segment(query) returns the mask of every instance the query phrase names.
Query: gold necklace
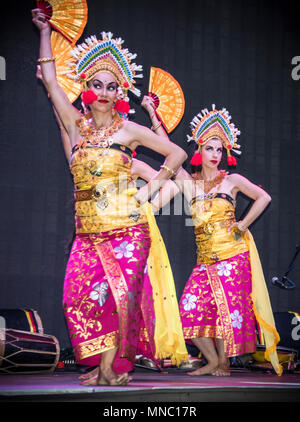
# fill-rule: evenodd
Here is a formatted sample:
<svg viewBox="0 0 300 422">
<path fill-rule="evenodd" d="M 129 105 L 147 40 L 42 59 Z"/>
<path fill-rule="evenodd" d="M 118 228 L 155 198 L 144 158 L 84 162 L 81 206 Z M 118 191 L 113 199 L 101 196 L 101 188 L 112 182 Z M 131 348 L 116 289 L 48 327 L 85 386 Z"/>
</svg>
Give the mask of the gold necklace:
<svg viewBox="0 0 300 422">
<path fill-rule="evenodd" d="M 200 180 L 204 182 L 204 193 L 206 194 L 212 190 L 215 186 L 219 185 L 221 185 L 222 182 L 228 173 L 226 171 L 222 170 L 220 170 L 214 179 L 210 180 L 206 180 L 200 177 L 197 177 L 197 180 Z M 220 186 L 218 186 L 219 189 Z"/>
<path fill-rule="evenodd" d="M 113 136 L 120 128 L 123 123 L 124 119 L 117 114 L 113 118 L 111 124 L 107 127 L 97 128 L 91 125 L 90 121 L 89 121 L 91 117 L 91 113 L 89 113 L 80 120 L 79 125 L 79 129 L 80 133 L 84 139 L 81 147 L 85 148 L 88 143 L 94 146 L 98 146 L 102 148 L 106 148 L 112 145 L 114 141 L 113 140 Z"/>
</svg>

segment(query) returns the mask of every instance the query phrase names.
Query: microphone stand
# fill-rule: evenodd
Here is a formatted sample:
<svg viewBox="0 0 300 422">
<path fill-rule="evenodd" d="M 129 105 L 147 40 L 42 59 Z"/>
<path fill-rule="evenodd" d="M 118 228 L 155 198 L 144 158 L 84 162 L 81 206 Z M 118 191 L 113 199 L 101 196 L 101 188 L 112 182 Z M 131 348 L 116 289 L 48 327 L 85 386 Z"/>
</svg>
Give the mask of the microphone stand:
<svg viewBox="0 0 300 422">
<path fill-rule="evenodd" d="M 300 250 L 300 245 L 297 245 L 296 247 L 296 251 L 286 272 L 283 276 L 281 280 L 278 279 L 278 277 L 273 277 L 272 280 L 272 284 L 277 286 L 280 288 L 290 290 L 295 288 L 295 283 L 287 277 L 294 265 L 295 260 Z"/>
</svg>

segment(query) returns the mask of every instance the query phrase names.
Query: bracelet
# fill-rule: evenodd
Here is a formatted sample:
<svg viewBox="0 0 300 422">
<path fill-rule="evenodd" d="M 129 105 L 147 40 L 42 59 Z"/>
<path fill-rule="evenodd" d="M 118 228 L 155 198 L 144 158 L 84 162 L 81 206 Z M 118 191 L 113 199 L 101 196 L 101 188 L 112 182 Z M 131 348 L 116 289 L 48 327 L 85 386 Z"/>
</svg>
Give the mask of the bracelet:
<svg viewBox="0 0 300 422">
<path fill-rule="evenodd" d="M 159 122 L 156 126 L 152 126 L 151 129 L 152 131 L 156 131 L 156 129 L 158 129 L 161 125 L 163 123 Z"/>
<path fill-rule="evenodd" d="M 45 58 L 40 58 L 37 60 L 39 64 L 40 63 L 44 63 L 48 62 L 55 61 L 55 57 L 47 57 Z"/>
<path fill-rule="evenodd" d="M 167 172 L 171 174 L 171 177 L 174 177 L 176 174 L 176 172 L 165 165 L 161 165 L 160 168 L 167 171 Z"/>
</svg>

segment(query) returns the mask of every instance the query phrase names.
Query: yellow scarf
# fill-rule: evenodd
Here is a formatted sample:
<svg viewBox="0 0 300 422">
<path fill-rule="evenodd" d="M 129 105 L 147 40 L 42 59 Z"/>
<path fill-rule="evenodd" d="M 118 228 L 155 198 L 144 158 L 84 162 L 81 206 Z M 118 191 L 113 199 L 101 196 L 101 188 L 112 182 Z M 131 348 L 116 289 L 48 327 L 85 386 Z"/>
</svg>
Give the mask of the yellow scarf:
<svg viewBox="0 0 300 422">
<path fill-rule="evenodd" d="M 150 281 L 152 287 L 153 293 L 155 316 L 155 329 L 154 338 L 156 351 L 155 356 L 158 359 L 170 358 L 172 363 L 178 366 L 182 363 L 188 361 L 188 355 L 182 330 L 182 326 L 179 311 L 177 297 L 173 275 L 169 260 L 167 251 L 151 207 L 151 203 L 147 202 L 141 207 L 147 218 L 150 232 L 151 242 L 150 250 L 147 262 Z M 126 190 L 128 195 L 133 195 L 137 192 L 137 188 L 131 188 Z"/>
<path fill-rule="evenodd" d="M 279 363 L 276 347 L 280 340 L 280 338 L 275 326 L 275 323 L 271 305 L 259 256 L 253 237 L 249 230 L 244 234 L 244 238 L 247 243 L 249 249 L 252 278 L 252 294 L 253 308 L 256 319 L 264 336 L 266 345 L 265 356 L 266 360 L 270 361 L 274 369 L 279 377 L 282 373 L 282 367 Z"/>
<path fill-rule="evenodd" d="M 188 355 L 183 335 L 173 275 L 166 248 L 155 219 L 150 203 L 145 203 L 143 206 L 147 217 L 150 230 L 151 244 L 148 260 L 148 272 L 153 291 L 154 305 L 156 319 L 155 332 L 156 358 L 162 359 L 166 358 L 170 358 L 173 364 L 178 366 L 183 362 L 188 361 Z"/>
</svg>

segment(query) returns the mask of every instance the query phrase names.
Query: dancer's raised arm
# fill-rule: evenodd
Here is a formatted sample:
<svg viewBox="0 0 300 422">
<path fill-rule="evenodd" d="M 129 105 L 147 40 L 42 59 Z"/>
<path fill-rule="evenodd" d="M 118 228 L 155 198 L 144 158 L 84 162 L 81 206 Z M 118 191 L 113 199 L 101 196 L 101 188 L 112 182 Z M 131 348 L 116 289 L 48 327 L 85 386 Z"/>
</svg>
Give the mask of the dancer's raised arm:
<svg viewBox="0 0 300 422">
<path fill-rule="evenodd" d="M 149 96 L 144 96 L 142 101 L 141 104 L 148 113 L 152 124 L 151 129 L 153 132 L 160 136 L 167 137 L 165 138 L 169 139 L 167 134 L 163 127 L 162 123 L 158 118 L 155 112 L 155 107 L 153 98 Z"/>
<path fill-rule="evenodd" d="M 77 142 L 76 129 L 76 120 L 81 117 L 80 113 L 74 108 L 63 90 L 58 83 L 56 76 L 55 59 L 53 56 L 51 45 L 51 28 L 44 15 L 40 9 L 34 9 L 32 12 L 32 20 L 40 32 L 40 48 L 38 61 L 40 65 L 44 84 L 51 97 L 54 106 L 59 115 L 62 122 L 70 137 L 73 144 Z"/>
</svg>

